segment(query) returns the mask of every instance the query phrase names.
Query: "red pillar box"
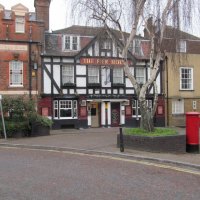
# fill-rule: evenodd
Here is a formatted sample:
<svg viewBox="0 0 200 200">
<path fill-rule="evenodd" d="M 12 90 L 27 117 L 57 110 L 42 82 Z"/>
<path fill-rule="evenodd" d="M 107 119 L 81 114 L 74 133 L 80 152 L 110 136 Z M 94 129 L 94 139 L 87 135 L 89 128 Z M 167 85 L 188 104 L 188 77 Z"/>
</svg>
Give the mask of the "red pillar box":
<svg viewBox="0 0 200 200">
<path fill-rule="evenodd" d="M 186 151 L 190 153 L 199 153 L 199 132 L 200 118 L 200 113 L 198 112 L 187 112 L 186 115 Z"/>
</svg>

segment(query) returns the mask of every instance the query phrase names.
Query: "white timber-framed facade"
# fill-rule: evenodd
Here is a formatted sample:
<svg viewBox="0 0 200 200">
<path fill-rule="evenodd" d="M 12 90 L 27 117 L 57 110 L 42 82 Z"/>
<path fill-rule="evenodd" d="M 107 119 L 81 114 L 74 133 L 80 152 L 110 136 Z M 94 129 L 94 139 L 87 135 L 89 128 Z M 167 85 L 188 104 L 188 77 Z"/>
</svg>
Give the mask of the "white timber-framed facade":
<svg viewBox="0 0 200 200">
<path fill-rule="evenodd" d="M 120 47 L 121 43 L 119 39 L 119 34 L 116 30 L 108 31 L 101 27 L 72 26 L 68 28 L 56 31 L 52 33 L 46 33 L 45 38 L 45 50 L 42 56 L 42 90 L 41 99 L 38 106 L 39 112 L 44 115 L 51 117 L 54 122 L 53 128 L 57 129 L 70 127 L 79 128 L 120 126 L 133 127 L 139 125 L 140 117 L 139 105 L 137 103 L 137 97 L 130 81 L 123 71 L 123 59 L 121 58 Z M 148 59 L 140 53 L 139 58 L 133 55 L 130 50 L 128 57 L 132 73 L 141 84 L 148 80 L 150 72 Z M 162 64 L 155 80 L 157 81 L 159 96 L 158 101 L 159 109 L 155 116 L 155 125 L 164 126 L 164 100 L 162 96 L 162 78 L 161 76 Z M 147 95 L 147 99 L 150 110 L 154 99 L 153 91 L 153 87 L 150 85 Z M 137 39 L 143 40 L 142 36 Z"/>
</svg>

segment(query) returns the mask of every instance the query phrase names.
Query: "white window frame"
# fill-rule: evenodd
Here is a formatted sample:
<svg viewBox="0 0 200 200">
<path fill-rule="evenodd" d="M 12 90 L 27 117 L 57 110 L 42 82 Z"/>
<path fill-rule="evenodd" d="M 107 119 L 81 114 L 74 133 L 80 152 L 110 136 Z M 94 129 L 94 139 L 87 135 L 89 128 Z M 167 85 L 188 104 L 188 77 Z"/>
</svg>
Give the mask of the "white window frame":
<svg viewBox="0 0 200 200">
<path fill-rule="evenodd" d="M 187 47 L 187 45 L 186 40 L 177 40 L 177 45 L 176 46 L 177 52 L 182 53 L 186 53 Z"/>
<path fill-rule="evenodd" d="M 96 83 L 100 83 L 100 79 L 99 68 L 98 66 L 88 66 L 88 82 L 89 84 Z"/>
<path fill-rule="evenodd" d="M 80 36 L 76 35 L 64 35 L 63 40 L 63 50 L 66 51 L 79 51 L 80 47 Z M 68 40 L 69 47 L 67 49 L 66 46 L 66 40 Z M 76 39 L 76 43 L 75 44 L 74 39 Z M 77 46 L 76 47 L 76 48 L 73 47 Z"/>
<path fill-rule="evenodd" d="M 23 87 L 23 63 L 22 61 L 18 61 L 12 60 L 14 61 L 10 61 L 9 64 L 9 86 L 12 87 Z M 16 81 L 17 77 L 18 75 L 19 77 L 18 76 L 19 80 L 20 81 Z M 19 67 L 19 69 L 15 69 L 18 67 Z M 14 82 L 13 80 L 14 78 Z"/>
<path fill-rule="evenodd" d="M 132 117 L 135 118 L 140 118 L 141 116 L 140 112 L 140 108 L 139 101 L 137 100 L 132 100 Z M 152 111 L 152 102 L 153 104 L 152 100 L 146 100 L 147 105 L 150 110 Z M 134 109 L 136 111 L 134 116 L 133 111 Z"/>
<path fill-rule="evenodd" d="M 136 67 L 135 71 L 135 75 L 136 81 L 140 84 L 144 84 L 146 81 L 146 68 L 142 67 Z M 141 74 L 138 74 L 139 71 L 141 71 Z M 141 80 L 142 79 L 142 81 L 138 81 Z"/>
<path fill-rule="evenodd" d="M 77 107 L 77 100 L 55 100 L 54 103 L 54 117 L 55 117 L 55 110 L 58 109 L 58 117 L 55 118 L 56 119 L 76 119 L 78 118 Z M 61 110 L 71 110 L 71 117 L 61 117 Z M 57 108 L 55 102 L 58 101 Z"/>
<path fill-rule="evenodd" d="M 172 114 L 184 114 L 184 100 L 182 99 L 176 99 L 172 100 Z"/>
<path fill-rule="evenodd" d="M 116 67 L 114 68 L 113 69 L 113 84 L 123 84 L 124 82 L 124 73 L 123 68 Z"/>
<path fill-rule="evenodd" d="M 15 21 L 15 32 L 18 33 L 25 33 L 25 17 L 23 16 L 16 16 Z"/>
<path fill-rule="evenodd" d="M 62 68 L 62 83 L 63 85 L 69 83 L 74 83 L 74 66 L 72 65 L 63 65 Z"/>
<path fill-rule="evenodd" d="M 53 104 L 54 110 L 53 108 L 53 113 L 54 119 L 58 119 L 59 117 L 59 111 L 58 104 L 58 100 L 54 100 Z M 56 116 L 56 112 L 54 111 L 57 111 L 57 118 Z"/>
<path fill-rule="evenodd" d="M 102 41 L 102 44 L 101 48 L 107 50 L 111 50 L 112 48 L 112 40 L 110 39 L 106 39 Z"/>
<path fill-rule="evenodd" d="M 139 39 L 134 39 L 133 44 L 133 53 L 139 56 L 142 56 L 143 55 L 141 47 L 141 40 Z"/>
<path fill-rule="evenodd" d="M 180 90 L 193 90 L 193 68 L 191 67 L 180 67 Z M 183 77 L 184 73 L 183 75 L 183 70 L 189 70 L 190 72 L 190 74 L 188 74 L 188 77 Z M 183 86 L 183 82 L 189 86 L 190 84 L 190 87 L 188 87 L 184 88 Z"/>
</svg>

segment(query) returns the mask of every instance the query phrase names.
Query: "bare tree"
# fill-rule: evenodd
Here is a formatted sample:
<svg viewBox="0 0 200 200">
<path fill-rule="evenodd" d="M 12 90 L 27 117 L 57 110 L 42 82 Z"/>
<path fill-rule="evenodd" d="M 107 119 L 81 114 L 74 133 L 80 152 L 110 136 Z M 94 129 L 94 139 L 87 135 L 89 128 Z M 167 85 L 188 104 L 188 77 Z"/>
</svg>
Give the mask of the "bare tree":
<svg viewBox="0 0 200 200">
<path fill-rule="evenodd" d="M 122 53 L 122 57 L 124 60 L 124 70 L 131 82 L 136 92 L 139 101 L 141 112 L 141 127 L 149 132 L 154 131 L 153 119 L 157 106 L 157 101 L 158 97 L 157 88 L 155 80 L 159 67 L 160 63 L 165 57 L 164 53 L 162 50 L 162 44 L 167 23 L 171 23 L 172 27 L 178 28 L 182 25 L 191 25 L 192 7 L 197 4 L 197 0 L 75 0 L 73 8 L 76 13 L 82 14 L 84 13 L 90 19 L 100 22 L 109 30 L 113 28 L 117 29 L 121 34 L 121 39 L 123 44 L 121 48 Z M 129 67 L 128 57 L 128 50 L 136 35 L 139 28 L 140 24 L 144 25 L 150 41 L 150 54 L 149 58 L 150 68 L 150 77 L 143 85 L 139 84 L 136 79 L 132 74 Z M 146 101 L 146 94 L 149 86 L 153 84 L 154 86 L 154 98 L 153 109 L 149 111 Z M 128 39 L 125 36 L 123 31 L 124 27 L 124 18 L 128 16 L 131 25 L 130 32 Z"/>
</svg>

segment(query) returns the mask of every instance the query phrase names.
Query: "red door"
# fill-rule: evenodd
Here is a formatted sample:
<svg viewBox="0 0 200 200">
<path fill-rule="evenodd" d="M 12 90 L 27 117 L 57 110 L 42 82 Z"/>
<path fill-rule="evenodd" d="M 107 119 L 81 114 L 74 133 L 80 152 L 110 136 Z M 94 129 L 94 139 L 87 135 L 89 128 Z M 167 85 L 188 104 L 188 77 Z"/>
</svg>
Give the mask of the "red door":
<svg viewBox="0 0 200 200">
<path fill-rule="evenodd" d="M 120 122 L 120 103 L 111 103 L 111 125 L 112 127 L 116 127 L 119 126 Z"/>
</svg>

